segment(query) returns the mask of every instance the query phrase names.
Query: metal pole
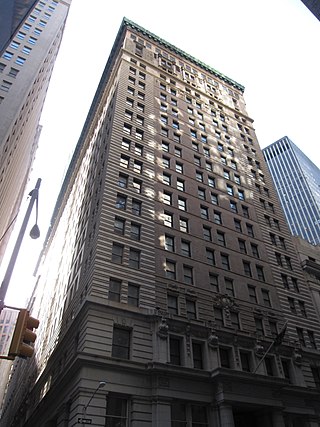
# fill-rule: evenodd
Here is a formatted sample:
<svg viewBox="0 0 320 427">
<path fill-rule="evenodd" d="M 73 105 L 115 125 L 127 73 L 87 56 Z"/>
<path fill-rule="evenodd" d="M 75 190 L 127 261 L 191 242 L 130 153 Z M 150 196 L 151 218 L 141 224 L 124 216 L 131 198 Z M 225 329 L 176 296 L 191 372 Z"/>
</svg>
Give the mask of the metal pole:
<svg viewBox="0 0 320 427">
<path fill-rule="evenodd" d="M 34 203 L 38 198 L 38 191 L 41 183 L 41 179 L 39 177 L 37 181 L 35 188 L 28 194 L 31 196 L 27 210 L 22 224 L 14 247 L 7 269 L 0 288 L 0 314 L 4 306 L 4 302 L 6 294 L 16 261 L 21 245 L 28 222 L 31 214 Z"/>
</svg>

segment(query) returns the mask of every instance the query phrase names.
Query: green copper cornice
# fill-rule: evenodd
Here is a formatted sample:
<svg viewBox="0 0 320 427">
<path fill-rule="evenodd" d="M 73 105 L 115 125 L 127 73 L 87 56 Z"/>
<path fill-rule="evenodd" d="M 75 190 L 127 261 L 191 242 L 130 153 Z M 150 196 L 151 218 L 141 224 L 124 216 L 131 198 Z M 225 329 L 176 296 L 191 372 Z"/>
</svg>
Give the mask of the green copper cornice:
<svg viewBox="0 0 320 427">
<path fill-rule="evenodd" d="M 156 42 L 180 56 L 200 67 L 206 71 L 214 75 L 227 83 L 243 92 L 245 88 L 240 84 L 233 80 L 211 67 L 202 62 L 180 49 L 169 43 L 147 30 L 126 18 L 124 16 L 122 23 L 122 27 L 130 27 L 145 36 Z"/>
</svg>

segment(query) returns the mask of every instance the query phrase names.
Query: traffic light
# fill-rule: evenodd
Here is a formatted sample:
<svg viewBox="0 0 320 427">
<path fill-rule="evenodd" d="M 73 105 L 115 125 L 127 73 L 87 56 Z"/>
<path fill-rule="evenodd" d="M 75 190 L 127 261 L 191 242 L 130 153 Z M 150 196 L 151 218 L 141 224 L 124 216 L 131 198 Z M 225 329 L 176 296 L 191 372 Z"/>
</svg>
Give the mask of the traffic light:
<svg viewBox="0 0 320 427">
<path fill-rule="evenodd" d="M 39 320 L 34 318 L 30 317 L 28 309 L 21 309 L 18 316 L 9 351 L 8 356 L 10 358 L 13 360 L 16 356 L 25 357 L 31 357 L 34 352 L 34 348 L 30 344 L 35 342 L 36 338 L 36 334 L 32 330 L 38 328 L 39 324 Z"/>
</svg>

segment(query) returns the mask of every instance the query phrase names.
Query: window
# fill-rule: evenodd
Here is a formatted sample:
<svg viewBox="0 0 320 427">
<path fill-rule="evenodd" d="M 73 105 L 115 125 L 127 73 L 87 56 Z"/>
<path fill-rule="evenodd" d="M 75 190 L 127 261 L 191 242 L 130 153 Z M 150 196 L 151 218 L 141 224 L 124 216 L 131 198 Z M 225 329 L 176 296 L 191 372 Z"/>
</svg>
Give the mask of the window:
<svg viewBox="0 0 320 427">
<path fill-rule="evenodd" d="M 198 196 L 200 200 L 206 200 L 206 190 L 203 188 L 198 187 Z"/>
<path fill-rule="evenodd" d="M 195 301 L 190 299 L 186 299 L 186 314 L 188 319 L 195 319 L 197 318 L 196 311 L 196 303 Z"/>
<path fill-rule="evenodd" d="M 239 239 L 238 240 L 239 248 L 240 252 L 244 253 L 245 254 L 247 253 L 246 244 L 245 240 Z"/>
<path fill-rule="evenodd" d="M 231 211 L 234 211 L 232 212 L 237 213 L 238 209 L 237 208 L 237 203 L 232 200 L 230 200 L 230 207 Z"/>
<path fill-rule="evenodd" d="M 251 266 L 249 262 L 245 261 L 243 261 L 243 264 L 244 274 L 249 277 L 252 277 Z"/>
<path fill-rule="evenodd" d="M 257 317 L 253 320 L 255 320 L 255 324 L 256 330 L 259 336 L 260 334 L 260 336 L 264 335 L 264 330 L 263 323 L 261 318 L 257 318 Z"/>
<path fill-rule="evenodd" d="M 170 168 L 170 158 L 166 157 L 163 156 L 162 159 L 162 166 L 165 168 Z"/>
<path fill-rule="evenodd" d="M 128 360 L 130 356 L 130 330 L 118 327 L 115 326 L 113 330 L 112 354 L 112 357 L 115 357 Z"/>
<path fill-rule="evenodd" d="M 283 372 L 284 378 L 290 381 L 291 379 L 290 360 L 288 359 L 281 359 L 281 363 Z"/>
<path fill-rule="evenodd" d="M 297 313 L 295 305 L 295 302 L 293 298 L 289 297 L 288 298 L 288 302 L 290 310 L 293 314 L 296 314 Z"/>
<path fill-rule="evenodd" d="M 176 251 L 175 250 L 174 237 L 166 234 L 165 237 L 164 243 L 165 247 L 165 250 L 172 252 Z"/>
<path fill-rule="evenodd" d="M 186 203 L 186 199 L 179 197 L 178 198 L 178 209 L 184 211 L 186 211 L 187 208 Z"/>
<path fill-rule="evenodd" d="M 23 53 L 27 55 L 29 55 L 31 53 L 32 49 L 30 47 L 24 46 L 22 50 L 22 54 Z"/>
<path fill-rule="evenodd" d="M 223 177 L 226 179 L 230 179 L 230 175 L 229 171 L 224 169 L 223 172 Z M 233 192 L 232 190 L 230 191 Z M 232 189 L 232 187 L 230 188 Z M 228 189 L 228 186 L 227 187 Z"/>
<path fill-rule="evenodd" d="M 134 161 L 133 168 L 134 172 L 139 173 L 137 174 L 141 174 L 142 173 L 143 163 L 139 161 L 135 160 Z"/>
<path fill-rule="evenodd" d="M 127 423 L 127 400 L 119 397 L 114 397 L 109 394 L 107 399 L 106 420 L 106 426 L 114 426 L 116 425 L 121 426 L 125 426 Z"/>
<path fill-rule="evenodd" d="M 284 286 L 284 288 L 289 289 L 289 287 L 288 276 L 287 276 L 283 274 L 281 274 L 281 279 Z"/>
<path fill-rule="evenodd" d="M 15 62 L 17 63 L 15 64 L 22 65 L 23 65 L 26 60 L 25 58 L 18 56 Z"/>
<path fill-rule="evenodd" d="M 135 284 L 129 283 L 128 286 L 128 305 L 134 306 L 137 307 L 139 306 L 139 296 L 140 290 L 139 286 Z"/>
<path fill-rule="evenodd" d="M 143 146 L 139 144 L 135 143 L 134 150 L 135 154 L 138 156 L 142 156 L 143 154 Z"/>
<path fill-rule="evenodd" d="M 249 208 L 246 206 L 243 205 L 241 206 L 242 210 L 242 216 L 245 218 L 249 218 Z"/>
<path fill-rule="evenodd" d="M 226 254 L 221 253 L 221 259 L 222 267 L 227 270 L 230 270 L 230 267 L 229 256 Z"/>
<path fill-rule="evenodd" d="M 202 346 L 200 343 L 192 342 L 192 347 L 193 363 L 193 367 L 196 369 L 203 369 L 203 355 Z M 205 424 L 194 424 L 195 426 L 197 425 L 202 426 Z M 194 421 L 194 416 L 193 419 Z"/>
<path fill-rule="evenodd" d="M 277 265 L 282 266 L 283 266 L 282 259 L 282 255 L 279 253 L 275 252 L 275 254 Z"/>
<path fill-rule="evenodd" d="M 171 427 L 185 427 L 187 426 L 186 405 L 182 403 L 172 401 L 171 406 Z"/>
<path fill-rule="evenodd" d="M 300 301 L 299 299 L 298 303 L 301 315 L 304 317 L 307 317 L 307 314 L 304 301 Z"/>
<path fill-rule="evenodd" d="M 232 279 L 226 278 L 225 279 L 225 284 L 226 294 L 232 297 L 236 296 L 235 295 L 234 288 L 234 284 Z"/>
<path fill-rule="evenodd" d="M 243 192 L 243 190 L 239 190 L 238 188 L 238 195 L 239 199 L 243 201 L 244 200 L 245 200 L 244 190 Z"/>
<path fill-rule="evenodd" d="M 114 262 L 120 264 L 123 262 L 123 252 L 124 248 L 123 245 L 117 244 L 118 243 L 113 243 L 112 250 L 112 255 L 111 259 L 113 263 Z"/>
<path fill-rule="evenodd" d="M 168 138 L 169 134 L 169 133 L 168 129 L 162 127 L 161 130 L 161 135 Z"/>
<path fill-rule="evenodd" d="M 231 351 L 230 349 L 220 347 L 219 350 L 220 361 L 221 367 L 226 368 L 230 368 L 231 366 L 231 353 L 230 355 Z"/>
<path fill-rule="evenodd" d="M 116 203 L 116 207 L 117 209 L 121 209 L 125 210 L 126 208 L 127 197 L 123 195 L 119 194 L 117 194 Z"/>
<path fill-rule="evenodd" d="M 170 186 L 171 184 L 171 175 L 169 174 L 163 173 L 162 179 L 163 183 L 164 184 Z"/>
<path fill-rule="evenodd" d="M 174 261 L 166 260 L 165 269 L 165 274 L 168 279 L 176 280 L 176 264 Z"/>
<path fill-rule="evenodd" d="M 168 311 L 169 313 L 178 315 L 178 298 L 176 295 L 168 294 L 167 297 L 167 301 Z"/>
<path fill-rule="evenodd" d="M 209 263 L 209 264 L 214 266 L 215 265 L 215 261 L 214 250 L 207 248 L 206 249 L 206 255 L 207 263 Z"/>
<path fill-rule="evenodd" d="M 263 303 L 266 307 L 271 307 L 271 303 L 269 291 L 265 289 L 261 289 L 261 291 Z"/>
<path fill-rule="evenodd" d="M 209 186 L 214 188 L 215 186 L 215 178 L 209 176 L 208 179 L 208 184 Z"/>
<path fill-rule="evenodd" d="M 248 285 L 248 291 L 250 303 L 251 302 L 255 304 L 257 303 L 257 301 L 256 288 L 254 286 L 250 285 Z"/>
<path fill-rule="evenodd" d="M 183 174 L 183 164 L 176 162 L 176 168 L 175 168 L 177 173 Z"/>
<path fill-rule="evenodd" d="M 164 191 L 163 194 L 163 198 L 162 202 L 167 205 L 172 205 L 172 193 L 169 193 Z"/>
<path fill-rule="evenodd" d="M 203 173 L 199 171 L 196 171 L 196 180 L 199 182 L 203 182 Z"/>
<path fill-rule="evenodd" d="M 194 156 L 194 164 L 197 166 L 201 166 L 201 158 L 197 156 Z"/>
<path fill-rule="evenodd" d="M 183 180 L 177 179 L 177 181 L 176 188 L 180 191 L 184 192 L 185 190 L 185 182 Z"/>
<path fill-rule="evenodd" d="M 306 342 L 305 341 L 303 329 L 299 328 L 296 328 L 298 338 L 300 345 L 304 347 L 306 346 Z"/>
<path fill-rule="evenodd" d="M 210 227 L 204 226 L 203 227 L 203 236 L 205 240 L 210 241 L 212 240 L 211 229 Z"/>
<path fill-rule="evenodd" d="M 219 279 L 218 275 L 210 273 L 209 274 L 209 281 L 210 285 L 212 288 L 214 292 L 219 292 Z"/>
<path fill-rule="evenodd" d="M 130 150 L 130 146 L 131 142 L 129 139 L 125 138 L 123 138 L 122 141 L 121 148 L 124 150 L 128 151 Z"/>
<path fill-rule="evenodd" d="M 141 225 L 133 222 L 131 222 L 130 235 L 131 239 L 136 240 L 140 240 L 141 234 Z"/>
<path fill-rule="evenodd" d="M 285 259 L 286 265 L 288 269 L 292 270 L 292 266 L 290 257 L 287 257 L 286 255 Z"/>
<path fill-rule="evenodd" d="M 214 211 L 214 213 L 213 217 L 214 223 L 221 225 L 222 225 L 222 222 L 221 213 L 217 211 Z"/>
<path fill-rule="evenodd" d="M 188 220 L 185 218 L 180 217 L 179 222 L 179 227 L 180 231 L 185 232 L 187 233 L 189 229 L 188 224 Z"/>
<path fill-rule="evenodd" d="M 238 232 L 242 232 L 242 230 L 241 221 L 236 219 L 234 219 L 235 230 Z"/>
<path fill-rule="evenodd" d="M 114 231 L 115 233 L 123 235 L 124 234 L 125 226 L 125 219 L 117 217 L 116 216 L 114 223 Z"/>
<path fill-rule="evenodd" d="M 212 193 L 212 191 L 210 195 L 211 199 L 211 203 L 214 205 L 218 205 L 219 204 L 218 201 L 218 195 L 216 193 Z"/>
<path fill-rule="evenodd" d="M 272 233 L 268 234 L 270 235 L 270 238 L 272 245 L 277 246 L 276 236 Z"/>
<path fill-rule="evenodd" d="M 253 237 L 254 237 L 253 225 L 252 225 L 248 223 L 246 223 L 247 232 L 248 236 Z"/>
<path fill-rule="evenodd" d="M 277 323 L 275 321 L 269 320 L 269 324 L 270 330 L 272 337 L 276 337 L 278 333 Z"/>
<path fill-rule="evenodd" d="M 296 278 L 292 277 L 291 278 L 292 285 L 294 290 L 299 293 L 300 291 L 298 285 L 298 280 Z"/>
<path fill-rule="evenodd" d="M 317 347 L 315 339 L 314 332 L 309 330 L 307 332 L 309 341 L 311 348 L 316 349 L 317 349 Z"/>
<path fill-rule="evenodd" d="M 225 233 L 221 231 L 217 230 L 217 243 L 222 246 L 226 246 L 225 235 Z"/>
<path fill-rule="evenodd" d="M 12 83 L 7 81 L 3 80 L 1 85 L 0 88 L 2 90 L 6 92 L 8 92 L 10 88 L 12 85 Z"/>
<path fill-rule="evenodd" d="M 130 158 L 128 156 L 122 155 L 120 157 L 120 166 L 124 168 L 128 168 L 129 166 Z"/>
<path fill-rule="evenodd" d="M 177 338 L 170 336 L 169 340 L 170 354 L 170 363 L 174 365 L 181 365 L 181 340 L 178 338 Z"/>
<path fill-rule="evenodd" d="M 205 163 L 205 167 L 207 171 L 211 172 L 213 171 L 213 167 L 211 162 L 206 161 Z"/>
<path fill-rule="evenodd" d="M 209 218 L 208 208 L 206 206 L 202 206 L 201 204 L 200 209 L 200 215 L 202 219 L 204 219 L 208 220 Z"/>
<path fill-rule="evenodd" d="M 131 248 L 129 250 L 129 267 L 137 269 L 141 268 L 140 267 L 140 262 L 141 252 L 138 250 Z"/>
<path fill-rule="evenodd" d="M 215 321 L 218 326 L 224 326 L 224 321 L 223 312 L 221 308 L 214 307 L 214 315 Z"/>
<path fill-rule="evenodd" d="M 227 193 L 230 195 L 228 196 L 233 196 L 233 187 L 231 185 L 227 184 Z"/>
<path fill-rule="evenodd" d="M 10 45 L 10 47 L 14 49 L 18 49 L 20 45 L 21 44 L 13 40 Z"/>
<path fill-rule="evenodd" d="M 185 265 L 183 267 L 183 277 L 184 283 L 191 285 L 193 284 L 193 268 L 189 266 Z"/>
<path fill-rule="evenodd" d="M 264 282 L 265 280 L 264 270 L 262 266 L 256 265 L 256 268 L 257 276 L 259 280 Z"/>
<path fill-rule="evenodd" d="M 137 128 L 135 133 L 135 137 L 140 140 L 143 140 L 144 134 L 143 130 Z"/>
<path fill-rule="evenodd" d="M 173 120 L 172 125 L 173 128 L 175 129 L 179 129 L 179 123 L 177 121 Z"/>
<path fill-rule="evenodd" d="M 142 181 L 138 180 L 139 179 L 134 178 L 132 183 L 133 189 L 135 192 L 140 193 L 142 192 Z"/>
<path fill-rule="evenodd" d="M 121 281 L 116 279 L 112 279 L 112 277 L 109 282 L 109 290 L 108 299 L 112 301 L 120 302 L 121 285 Z"/>
<path fill-rule="evenodd" d="M 255 258 L 259 258 L 260 257 L 259 254 L 258 245 L 251 243 L 251 250 L 252 254 Z"/>
<path fill-rule="evenodd" d="M 181 254 L 188 257 L 191 257 L 191 244 L 190 242 L 185 240 L 181 240 Z"/>
<path fill-rule="evenodd" d="M 250 365 L 251 367 L 251 360 L 250 353 L 245 351 L 240 350 L 240 358 L 242 370 L 246 372 L 250 372 L 251 370 Z"/>
<path fill-rule="evenodd" d="M 142 202 L 141 202 L 138 200 L 132 199 L 132 214 L 139 216 L 141 216 L 142 208 Z"/>
<path fill-rule="evenodd" d="M 176 147 L 175 146 L 174 152 L 175 156 L 180 157 L 182 157 L 182 150 L 180 148 Z"/>
<path fill-rule="evenodd" d="M 239 176 L 235 174 L 234 176 L 234 180 L 236 184 L 240 185 L 241 183 L 240 176 Z"/>
</svg>

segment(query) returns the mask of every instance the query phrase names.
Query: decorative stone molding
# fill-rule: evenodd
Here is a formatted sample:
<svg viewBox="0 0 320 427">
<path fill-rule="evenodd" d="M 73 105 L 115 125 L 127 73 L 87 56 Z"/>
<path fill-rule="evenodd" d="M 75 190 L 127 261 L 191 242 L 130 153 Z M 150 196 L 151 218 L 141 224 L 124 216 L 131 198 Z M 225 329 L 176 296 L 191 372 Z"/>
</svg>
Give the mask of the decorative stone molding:
<svg viewBox="0 0 320 427">
<path fill-rule="evenodd" d="M 162 317 L 161 321 L 158 327 L 158 330 L 157 335 L 162 339 L 166 339 L 168 336 L 169 326 L 168 326 L 166 318 Z"/>
<path fill-rule="evenodd" d="M 265 351 L 264 347 L 259 339 L 257 339 L 256 342 L 254 349 L 254 351 L 257 357 L 262 357 L 264 355 Z"/>
<path fill-rule="evenodd" d="M 210 348 L 215 349 L 218 347 L 219 343 L 219 339 L 217 335 L 216 334 L 214 329 L 212 329 L 207 341 Z"/>
<path fill-rule="evenodd" d="M 302 356 L 301 351 L 300 349 L 296 347 L 293 351 L 293 355 L 292 356 L 293 362 L 295 365 L 300 367 L 302 364 Z"/>
</svg>

